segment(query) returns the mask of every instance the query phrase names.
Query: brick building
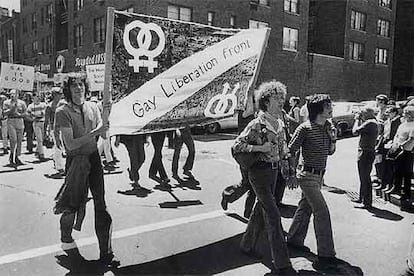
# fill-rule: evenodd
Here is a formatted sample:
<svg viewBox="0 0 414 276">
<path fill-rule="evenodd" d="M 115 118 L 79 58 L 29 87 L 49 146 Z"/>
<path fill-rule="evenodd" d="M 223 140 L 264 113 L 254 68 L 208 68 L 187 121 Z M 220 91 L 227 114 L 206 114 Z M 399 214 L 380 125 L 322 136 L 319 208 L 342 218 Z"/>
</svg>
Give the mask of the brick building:
<svg viewBox="0 0 414 276">
<path fill-rule="evenodd" d="M 1 12 L 0 19 L 0 61 L 4 62 L 15 63 L 20 63 L 19 53 L 20 51 L 20 43 L 19 28 L 20 26 L 19 13 L 13 10 L 11 16 L 8 15 L 8 9 L 0 8 Z"/>
<path fill-rule="evenodd" d="M 354 100 L 372 99 L 375 95 L 380 93 L 389 94 L 391 90 L 391 80 L 394 30 L 396 9 L 396 1 L 386 0 L 327 0 L 323 1 L 311 0 L 309 11 L 309 61 L 310 73 L 308 85 L 310 89 L 328 91 L 335 99 Z"/>
<path fill-rule="evenodd" d="M 107 7 L 134 12 L 202 23 L 221 27 L 252 28 L 267 26 L 272 29 L 263 62 L 259 73 L 258 82 L 274 78 L 288 85 L 289 94 L 302 97 L 313 92 L 330 92 L 335 99 L 357 100 L 370 98 L 374 94 L 390 92 L 393 29 L 395 16 L 395 2 L 387 8 L 380 4 L 391 2 L 387 0 L 255 0 L 206 0 L 202 1 L 186 0 L 21 0 L 21 20 L 20 24 L 21 48 L 20 54 L 22 63 L 35 66 L 36 70 L 48 74 L 51 78 L 57 71 L 68 72 L 85 70 L 85 64 L 104 63 L 106 14 Z M 377 36 L 377 30 L 384 33 Z M 384 31 L 381 24 L 387 27 Z"/>
<path fill-rule="evenodd" d="M 403 99 L 410 95 L 414 95 L 414 19 L 412 15 L 414 14 L 414 1 L 408 0 L 397 0 L 397 12 L 395 34 L 392 80 L 392 94 L 398 99 Z"/>
</svg>

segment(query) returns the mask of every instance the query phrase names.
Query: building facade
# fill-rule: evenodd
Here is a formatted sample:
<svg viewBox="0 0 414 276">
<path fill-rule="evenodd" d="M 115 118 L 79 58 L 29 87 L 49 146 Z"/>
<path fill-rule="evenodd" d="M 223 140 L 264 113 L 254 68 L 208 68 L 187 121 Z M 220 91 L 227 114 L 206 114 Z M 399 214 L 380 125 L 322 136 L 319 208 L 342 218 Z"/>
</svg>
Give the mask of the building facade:
<svg viewBox="0 0 414 276">
<path fill-rule="evenodd" d="M 368 99 L 379 93 L 389 93 L 391 85 L 391 67 L 395 18 L 395 1 L 379 0 L 244 0 L 206 0 L 202 1 L 186 0 L 21 0 L 21 17 L 19 30 L 21 39 L 20 56 L 21 63 L 34 66 L 36 70 L 47 74 L 51 77 L 58 72 L 71 72 L 84 71 L 86 64 L 104 63 L 106 16 L 107 7 L 115 7 L 115 9 L 201 23 L 220 27 L 247 28 L 271 27 L 271 31 L 268 44 L 258 77 L 258 82 L 275 78 L 287 84 L 289 94 L 303 97 L 313 92 L 326 92 L 331 94 L 334 99 L 357 100 Z"/>
<path fill-rule="evenodd" d="M 414 12 L 414 1 L 406 0 L 397 0 L 397 12 L 395 34 L 395 38 L 393 62 L 392 83 L 392 94 L 397 99 L 405 99 L 406 97 L 414 95 L 414 20 L 413 16 Z"/>
</svg>

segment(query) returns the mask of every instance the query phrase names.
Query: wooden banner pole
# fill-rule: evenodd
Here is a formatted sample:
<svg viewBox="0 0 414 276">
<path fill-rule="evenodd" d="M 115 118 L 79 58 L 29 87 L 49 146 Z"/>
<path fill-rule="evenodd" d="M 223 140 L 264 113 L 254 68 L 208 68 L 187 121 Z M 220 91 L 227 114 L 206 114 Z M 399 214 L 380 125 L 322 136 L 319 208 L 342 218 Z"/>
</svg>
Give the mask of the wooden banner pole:
<svg viewBox="0 0 414 276">
<path fill-rule="evenodd" d="M 114 17 L 115 9 L 112 7 L 108 7 L 107 14 L 106 40 L 105 51 L 105 73 L 104 80 L 103 103 L 103 111 L 102 118 L 104 122 L 108 121 L 110 111 L 111 95 L 111 84 L 112 62 L 112 52 L 113 44 L 114 22 Z"/>
</svg>

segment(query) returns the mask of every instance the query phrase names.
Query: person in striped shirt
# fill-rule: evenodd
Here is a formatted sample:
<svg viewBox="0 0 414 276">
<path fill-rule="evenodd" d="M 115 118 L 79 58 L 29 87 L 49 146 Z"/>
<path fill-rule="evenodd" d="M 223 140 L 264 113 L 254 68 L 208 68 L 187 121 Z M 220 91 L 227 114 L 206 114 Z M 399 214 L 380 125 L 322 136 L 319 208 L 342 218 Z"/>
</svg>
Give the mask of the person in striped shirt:
<svg viewBox="0 0 414 276">
<path fill-rule="evenodd" d="M 313 265 L 316 270 L 335 269 L 339 262 L 335 257 L 336 253 L 334 247 L 333 235 L 329 210 L 321 191 L 328 155 L 333 155 L 335 148 L 336 134 L 332 124 L 328 121 L 332 116 L 332 104 L 329 95 L 325 94 L 315 94 L 310 96 L 307 106 L 309 113 L 309 119 L 301 124 L 295 131 L 289 144 L 289 148 L 292 155 L 301 149 L 301 155 L 297 169 L 297 179 L 302 191 L 302 197 L 299 203 L 289 230 L 287 242 L 289 247 L 295 248 L 305 251 L 310 251 L 308 247 L 304 246 L 304 241 L 306 237 L 311 215 L 313 214 L 314 218 L 314 225 L 317 243 L 318 260 Z"/>
<path fill-rule="evenodd" d="M 40 100 L 40 96 L 36 91 L 33 95 L 33 101 L 28 107 L 28 112 L 29 116 L 33 119 L 33 129 L 35 134 L 37 146 L 36 147 L 37 154 L 40 161 L 46 161 L 44 154 L 43 137 L 45 132 L 44 129 L 45 118 L 46 104 Z"/>
</svg>

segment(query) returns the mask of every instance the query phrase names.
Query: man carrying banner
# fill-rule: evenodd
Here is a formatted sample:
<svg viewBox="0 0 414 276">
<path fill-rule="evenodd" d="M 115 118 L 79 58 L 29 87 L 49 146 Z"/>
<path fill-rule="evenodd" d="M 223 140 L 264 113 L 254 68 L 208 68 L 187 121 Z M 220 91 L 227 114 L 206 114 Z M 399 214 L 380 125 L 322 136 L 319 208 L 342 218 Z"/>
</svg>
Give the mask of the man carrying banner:
<svg viewBox="0 0 414 276">
<path fill-rule="evenodd" d="M 15 88 L 10 91 L 10 99 L 6 100 L 3 104 L 3 112 L 7 117 L 8 132 L 10 140 L 10 146 L 11 152 L 9 158 L 10 164 L 15 165 L 24 165 L 19 158 L 21 154 L 21 148 L 23 136 L 24 128 L 24 116 L 26 115 L 27 109 L 25 102 L 18 98 L 18 92 Z"/>
<path fill-rule="evenodd" d="M 104 134 L 108 129 L 110 123 L 103 123 L 101 119 L 100 113 L 96 105 L 89 102 L 85 101 L 85 86 L 84 81 L 70 76 L 64 88 L 64 93 L 67 103 L 56 110 L 56 116 L 55 120 L 56 124 L 60 126 L 63 142 L 67 153 L 66 170 L 66 177 L 64 183 L 56 197 L 56 204 L 54 208 L 55 214 L 62 214 L 60 222 L 62 249 L 67 250 L 77 248 L 71 234 L 74 227 L 75 215 L 77 215 L 77 230 L 81 230 L 79 221 L 83 219 L 82 214 L 85 207 L 89 188 L 93 197 L 95 213 L 95 229 L 98 240 L 100 252 L 100 261 L 105 265 L 119 265 L 118 261 L 114 259 L 111 244 L 112 219 L 107 210 L 104 195 L 104 184 L 103 171 L 99 154 L 97 148 L 96 137 Z"/>
</svg>

